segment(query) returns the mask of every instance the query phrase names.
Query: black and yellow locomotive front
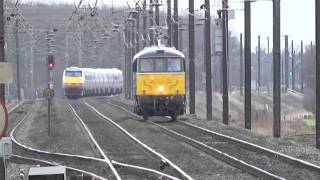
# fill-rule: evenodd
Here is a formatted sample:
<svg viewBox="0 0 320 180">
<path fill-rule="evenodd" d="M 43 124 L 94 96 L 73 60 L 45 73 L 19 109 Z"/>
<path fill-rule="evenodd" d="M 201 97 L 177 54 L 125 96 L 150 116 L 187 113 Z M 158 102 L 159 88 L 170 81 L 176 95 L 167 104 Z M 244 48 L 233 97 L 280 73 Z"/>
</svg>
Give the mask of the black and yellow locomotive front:
<svg viewBox="0 0 320 180">
<path fill-rule="evenodd" d="M 185 80 L 185 69 L 184 56 L 180 52 L 170 48 L 164 48 L 154 47 L 136 57 L 133 64 L 135 72 L 135 113 L 143 116 L 145 120 L 150 116 L 171 116 L 174 121 L 179 115 L 184 114 L 185 110 L 186 95 Z"/>
</svg>

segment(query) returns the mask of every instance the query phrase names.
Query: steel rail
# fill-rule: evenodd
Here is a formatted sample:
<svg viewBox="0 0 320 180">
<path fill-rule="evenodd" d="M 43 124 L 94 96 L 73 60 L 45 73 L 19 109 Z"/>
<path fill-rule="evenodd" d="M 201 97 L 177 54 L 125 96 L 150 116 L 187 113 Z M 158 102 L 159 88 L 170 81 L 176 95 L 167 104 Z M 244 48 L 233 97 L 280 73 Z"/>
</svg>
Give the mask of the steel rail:
<svg viewBox="0 0 320 180">
<path fill-rule="evenodd" d="M 143 167 L 139 166 L 133 165 L 122 163 L 112 160 L 111 162 L 115 165 L 124 167 L 129 168 L 131 168 L 140 170 L 150 172 L 156 174 L 158 174 L 160 176 L 169 178 L 173 180 L 180 180 L 177 178 L 164 173 L 158 171 L 153 169 Z"/>
<path fill-rule="evenodd" d="M 301 97 L 304 97 L 304 94 L 301 93 L 294 90 L 288 88 L 288 91 L 292 93 L 293 94 L 295 94 Z"/>
<path fill-rule="evenodd" d="M 84 156 L 80 155 L 69 154 L 63 153 L 55 153 L 41 150 L 32 148 L 24 145 L 16 140 L 13 135 L 14 131 L 11 136 L 12 139 L 14 143 L 23 148 L 32 151 L 39 153 L 50 155 L 51 155 L 76 158 L 95 161 L 105 163 L 105 160 L 93 157 Z M 151 169 L 133 165 L 123 163 L 114 161 L 111 161 L 112 164 L 119 166 L 128 168 L 137 169 L 157 174 L 161 176 L 167 177 L 171 179 L 178 179 L 174 177 L 158 171 Z M 17 155 L 13 155 L 13 157 L 21 159 L 31 160 L 32 161 L 36 161 L 51 165 L 60 165 L 60 164 L 53 162 L 38 159 L 34 158 L 26 157 Z M 64 166 L 68 169 L 83 173 L 91 176 L 96 178 L 105 180 L 105 178 L 99 176 L 93 173 L 79 169 L 67 166 Z M 27 113 L 21 121 L 23 121 L 30 115 L 28 114 Z M 31 109 L 28 113 L 30 113 Z M 21 102 L 20 105 L 22 104 Z"/>
<path fill-rule="evenodd" d="M 179 120 L 177 121 L 188 126 L 192 128 L 195 128 L 200 131 L 207 134 L 207 135 L 214 136 L 219 139 L 232 143 L 237 144 L 244 148 L 257 152 L 262 153 L 270 157 L 275 157 L 284 162 L 303 168 L 316 172 L 320 173 L 320 166 L 316 165 L 294 157 L 280 153 L 275 151 L 246 141 L 226 135 L 212 131 L 196 125 L 186 122 Z M 120 108 L 140 118 L 141 117 L 137 115 L 132 113 L 132 112 L 127 110 L 120 106 L 118 106 Z M 291 92 L 297 92 L 290 89 L 287 89 Z M 118 105 L 107 103 L 109 104 L 118 107 L 116 106 Z M 299 93 L 300 94 L 303 96 L 303 94 Z"/>
<path fill-rule="evenodd" d="M 128 168 L 139 170 L 150 172 L 156 174 L 158 174 L 160 176 L 164 176 L 174 180 L 178 179 L 177 178 L 161 172 L 150 168 L 147 168 L 140 166 L 133 165 L 119 162 L 112 160 L 111 159 L 111 163 L 114 165 L 115 165 Z M 78 114 L 74 114 L 76 118 L 80 117 L 75 115 L 77 115 Z M 103 159 L 98 159 L 99 161 L 103 161 L 104 163 Z M 72 105 L 71 107 L 68 107 L 72 110 L 73 109 Z M 93 148 L 97 146 L 95 144 Z"/>
<path fill-rule="evenodd" d="M 10 133 L 10 137 L 14 143 L 18 146 L 22 147 L 24 149 L 34 152 L 42 154 L 52 155 L 56 156 L 65 157 L 77 158 L 81 160 L 81 159 L 85 160 L 89 160 L 101 162 L 106 162 L 102 159 L 94 158 L 95 157 L 90 157 L 86 156 L 69 154 L 59 153 L 55 153 L 41 150 L 29 147 L 25 145 L 24 145 L 15 139 L 14 135 L 15 131 L 22 123 L 22 122 L 26 120 L 32 112 L 34 106 L 33 104 L 31 108 L 28 112 L 18 124 L 12 129 Z M 80 171 L 86 172 L 90 174 L 92 174 L 96 177 L 101 177 L 93 173 L 86 171 L 80 170 L 79 168 L 79 172 Z M 70 168 L 68 169 L 73 169 L 78 170 L 77 168 L 68 167 Z M 45 162 L 47 161 L 41 160 L 37 160 L 39 161 L 41 161 Z M 28 159 L 27 157 L 23 157 L 24 159 Z M 18 158 L 18 155 L 14 155 L 12 156 L 17 156 Z M 30 159 L 34 159 L 35 158 L 28 158 Z M 53 162 L 52 162 L 54 164 L 58 164 Z M 48 160 L 47 162 L 49 162 Z M 38 159 L 35 159 L 36 160 Z"/>
<path fill-rule="evenodd" d="M 255 176 L 270 179 L 285 179 L 282 177 L 278 176 L 259 168 L 249 164 L 239 159 L 222 152 L 220 150 L 216 149 L 196 140 L 173 131 L 158 124 L 150 121 L 145 121 L 153 125 L 155 125 L 159 127 L 169 133 L 176 138 L 190 145 L 207 153 L 231 165 L 247 172 Z M 108 104 L 121 109 L 126 112 L 136 117 L 141 118 L 141 117 L 126 109 L 120 106 L 114 104 L 108 103 Z"/>
<path fill-rule="evenodd" d="M 17 125 L 12 129 L 10 133 L 10 137 L 14 143 L 23 148 L 27 150 L 33 151 L 39 153 L 51 155 L 64 156 L 72 157 L 77 158 L 89 160 L 99 161 L 104 162 L 102 159 L 91 157 L 86 156 L 78 155 L 63 153 L 57 153 L 41 150 L 29 147 L 25 145 L 24 145 L 15 139 L 14 135 L 15 131 L 27 117 L 31 114 L 33 107 L 29 110 L 29 111 Z"/>
<path fill-rule="evenodd" d="M 109 122 L 124 133 L 126 135 L 133 140 L 142 147 L 150 152 L 154 155 L 160 158 L 162 161 L 167 163 L 168 164 L 183 177 L 189 180 L 194 179 L 190 176 L 176 165 L 173 163 L 168 159 L 161 154 L 157 152 L 153 149 L 148 146 L 135 137 L 122 127 L 113 121 L 113 120 L 106 116 L 101 113 L 92 106 L 85 102 L 86 105 L 92 110 L 104 119 Z"/>
<path fill-rule="evenodd" d="M 12 113 L 12 112 L 22 105 L 24 103 L 24 99 L 23 101 L 21 101 L 16 105 L 12 108 L 11 107 L 8 111 L 8 114 Z"/>
<path fill-rule="evenodd" d="M 74 108 L 72 107 L 70 103 L 68 103 L 68 104 L 71 109 L 73 113 L 77 118 L 85 129 L 89 136 L 91 140 L 95 145 L 95 146 L 98 150 L 99 152 L 102 156 L 105 161 L 110 169 L 111 169 L 112 172 L 118 180 L 121 180 L 121 178 L 119 174 L 116 170 L 112 163 L 111 162 L 111 161 L 106 155 L 102 149 L 93 136 L 89 129 L 80 117 L 76 112 Z"/>
<path fill-rule="evenodd" d="M 55 166 L 59 165 L 58 163 L 42 160 L 39 159 L 26 157 L 18 155 L 13 154 L 12 157 L 15 158 L 20 159 L 26 161 L 32 161 L 49 165 Z M 67 166 L 63 166 L 72 171 L 73 171 L 85 174 L 98 179 L 103 180 L 107 180 L 107 179 L 90 172 L 86 171 L 71 167 Z"/>
<path fill-rule="evenodd" d="M 318 166 L 314 164 L 289 156 L 275 151 L 255 144 L 239 139 L 226 135 L 215 132 L 196 125 L 187 122 L 179 121 L 179 122 L 184 124 L 192 128 L 196 128 L 198 130 L 211 136 L 214 136 L 218 138 L 228 142 L 237 144 L 247 149 L 265 154 L 270 157 L 276 157 L 285 162 L 294 165 L 305 168 L 309 170 L 314 171 L 319 173 L 320 171 L 320 166 Z"/>
<path fill-rule="evenodd" d="M 253 175 L 258 177 L 262 177 L 268 179 L 285 179 L 285 178 L 275 175 L 269 172 L 247 163 L 242 160 L 241 160 L 210 146 L 207 145 L 201 142 L 181 134 L 167 128 L 156 123 L 149 121 L 147 122 L 151 124 L 155 125 L 162 129 L 166 132 L 170 134 L 177 139 L 178 139 L 192 146 L 217 158 L 229 164 Z"/>
</svg>

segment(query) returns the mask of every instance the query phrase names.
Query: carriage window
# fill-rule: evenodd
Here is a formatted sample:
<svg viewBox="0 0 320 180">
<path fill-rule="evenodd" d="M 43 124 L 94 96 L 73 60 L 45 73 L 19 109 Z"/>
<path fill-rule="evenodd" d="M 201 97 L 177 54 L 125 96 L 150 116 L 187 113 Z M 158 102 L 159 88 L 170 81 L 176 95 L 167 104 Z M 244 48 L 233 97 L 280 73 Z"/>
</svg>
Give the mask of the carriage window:
<svg viewBox="0 0 320 180">
<path fill-rule="evenodd" d="M 153 71 L 153 62 L 152 60 L 144 59 L 140 59 L 140 63 L 139 64 L 140 68 L 139 68 L 141 72 L 148 72 Z"/>
<path fill-rule="evenodd" d="M 177 72 L 181 71 L 182 67 L 181 69 L 181 60 L 179 59 L 168 59 L 168 71 L 171 72 Z"/>
<path fill-rule="evenodd" d="M 167 71 L 167 60 L 165 59 L 156 59 L 154 60 L 155 66 L 155 71 L 158 72 L 163 72 Z"/>
</svg>

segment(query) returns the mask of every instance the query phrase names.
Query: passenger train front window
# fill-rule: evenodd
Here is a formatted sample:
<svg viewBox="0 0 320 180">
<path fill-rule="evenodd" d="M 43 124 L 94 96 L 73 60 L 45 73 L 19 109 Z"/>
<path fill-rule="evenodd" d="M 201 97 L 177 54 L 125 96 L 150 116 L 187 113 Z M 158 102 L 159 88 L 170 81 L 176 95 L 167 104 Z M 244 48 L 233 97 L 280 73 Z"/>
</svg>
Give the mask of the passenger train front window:
<svg viewBox="0 0 320 180">
<path fill-rule="evenodd" d="M 65 76 L 70 77 L 81 77 L 82 75 L 82 71 L 65 71 Z"/>
</svg>

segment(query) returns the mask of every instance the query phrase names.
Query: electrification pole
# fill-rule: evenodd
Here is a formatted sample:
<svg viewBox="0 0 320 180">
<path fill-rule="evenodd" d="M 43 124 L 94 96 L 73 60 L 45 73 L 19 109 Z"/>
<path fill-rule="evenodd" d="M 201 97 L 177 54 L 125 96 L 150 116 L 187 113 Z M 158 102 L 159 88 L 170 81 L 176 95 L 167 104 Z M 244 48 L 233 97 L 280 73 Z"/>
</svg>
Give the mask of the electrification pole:
<svg viewBox="0 0 320 180">
<path fill-rule="evenodd" d="M 160 22 L 159 8 L 160 4 L 159 5 L 159 0 L 155 0 L 155 5 L 154 3 L 155 9 L 155 20 L 156 26 L 159 26 Z M 157 39 L 156 40 L 157 42 Z"/>
<path fill-rule="evenodd" d="M 19 47 L 19 20 L 20 19 L 16 18 L 15 25 L 15 32 L 16 48 L 16 62 L 17 84 L 17 96 L 19 102 L 21 99 L 20 82 L 20 64 Z"/>
<path fill-rule="evenodd" d="M 245 37 L 244 41 L 245 61 L 245 100 L 244 98 L 245 104 L 245 128 L 247 129 L 251 129 L 251 2 L 249 1 L 245 1 L 244 4 L 245 10 L 244 14 L 245 22 L 245 33 L 244 31 Z"/>
<path fill-rule="evenodd" d="M 194 0 L 189 0 L 189 102 L 190 114 L 195 114 L 195 61 L 194 63 L 195 57 L 195 36 L 194 17 Z"/>
<path fill-rule="evenodd" d="M 31 62 L 30 68 L 30 72 L 31 72 L 30 76 L 31 80 L 30 83 L 31 81 L 31 94 L 33 98 L 34 94 L 34 91 L 35 93 L 34 88 L 34 53 L 33 55 L 34 51 L 34 45 L 31 45 L 30 54 L 30 64 Z"/>
<path fill-rule="evenodd" d="M 132 77 L 133 75 L 132 69 L 131 62 L 135 54 L 134 41 L 136 37 L 135 34 L 136 34 L 135 31 L 135 24 L 134 19 L 131 23 L 131 39 L 132 45 L 130 57 L 128 64 L 129 63 L 128 67 L 129 71 L 129 99 L 132 99 L 133 87 Z"/>
<path fill-rule="evenodd" d="M 173 39 L 174 43 L 173 44 L 176 49 L 180 48 L 177 46 L 179 46 L 178 37 L 179 36 L 178 27 L 179 22 L 178 19 L 178 0 L 174 0 L 174 28 L 173 37 L 174 41 Z"/>
<path fill-rule="evenodd" d="M 288 41 L 288 35 L 285 35 L 285 91 L 287 94 L 287 90 L 289 87 L 289 56 Z"/>
<path fill-rule="evenodd" d="M 67 33 L 66 38 L 66 62 L 65 67 L 68 67 L 69 65 L 69 33 Z"/>
<path fill-rule="evenodd" d="M 4 47 L 4 23 L 3 21 L 4 11 L 3 2 L 5 1 L 1 1 L 0 4 L 0 62 L 5 62 Z M 5 101 L 5 86 L 4 84 L 0 84 L 0 99 L 2 99 L 4 103 Z M 0 178 L 4 177 L 2 175 L 3 166 L 3 163 L 1 163 L 0 168 Z"/>
<path fill-rule="evenodd" d="M 5 62 L 4 49 L 4 23 L 3 21 L 4 17 L 4 13 L 3 0 L 1 0 L 0 3 L 0 62 Z M 0 179 L 5 179 L 6 177 L 6 165 L 5 160 L 4 158 L 0 158 Z M 4 103 L 5 101 L 5 86 L 4 84 L 0 84 L 0 99 L 2 99 Z"/>
<path fill-rule="evenodd" d="M 167 21 L 166 19 L 168 28 L 167 33 L 167 46 L 170 47 L 172 46 L 172 31 L 171 27 L 172 29 L 171 16 L 171 0 L 167 0 Z"/>
<path fill-rule="evenodd" d="M 260 92 L 261 80 L 261 55 L 260 40 L 260 34 L 258 37 L 258 93 Z"/>
<path fill-rule="evenodd" d="M 240 33 L 240 94 L 242 97 L 243 93 L 243 40 L 242 33 Z"/>
<path fill-rule="evenodd" d="M 319 150 L 320 148 L 320 4 L 319 0 L 315 0 L 315 9 L 316 15 L 315 13 L 316 27 L 316 44 L 315 42 L 316 46 L 316 146 Z"/>
<path fill-rule="evenodd" d="M 78 58 L 78 64 L 81 69 L 82 67 L 82 34 L 79 30 L 78 35 L 79 41 L 78 39 L 79 45 L 78 56 L 79 60 Z"/>
<path fill-rule="evenodd" d="M 293 41 L 292 39 L 291 48 L 292 48 L 291 55 L 292 56 L 291 59 L 292 57 L 291 61 L 292 75 L 291 73 L 292 79 L 292 90 L 295 90 L 295 54 L 293 45 Z"/>
<path fill-rule="evenodd" d="M 128 84 L 128 78 L 127 80 L 128 74 L 127 76 L 128 72 L 128 65 L 129 53 L 129 49 L 128 32 L 128 22 L 126 19 L 124 32 L 125 40 L 125 57 L 124 74 L 124 92 L 126 100 L 128 97 L 128 92 L 127 94 L 128 90 L 127 91 Z"/>
<path fill-rule="evenodd" d="M 206 57 L 205 55 L 206 61 L 206 94 L 207 116 L 207 120 L 212 120 L 212 90 L 211 71 L 211 42 L 210 23 L 211 19 L 210 18 L 210 0 L 205 0 L 205 37 L 206 35 L 205 41 L 205 45 Z"/>
<path fill-rule="evenodd" d="M 140 50 L 139 36 L 140 32 L 140 12 L 139 7 L 137 4 L 136 10 L 137 12 L 135 17 L 136 21 L 136 33 L 135 37 L 136 47 L 136 51 L 134 52 L 138 53 Z M 134 54 L 133 55 L 134 57 Z"/>
<path fill-rule="evenodd" d="M 149 9 L 149 32 L 150 41 L 150 45 L 151 47 L 154 43 L 154 39 L 153 34 L 154 33 L 152 29 L 150 29 L 151 28 L 153 27 L 153 23 L 154 17 L 153 12 L 153 8 L 152 3 L 153 5 L 153 0 L 150 0 Z"/>
<path fill-rule="evenodd" d="M 300 53 L 301 51 L 301 58 L 300 56 L 301 60 L 300 70 L 301 74 L 300 72 L 301 80 L 300 78 L 301 84 L 301 93 L 305 92 L 304 91 L 304 73 L 303 69 L 304 71 L 303 65 L 304 65 L 303 61 L 304 49 L 303 45 L 303 41 L 301 41 L 301 48 Z"/>
<path fill-rule="evenodd" d="M 280 0 L 273 0 L 273 105 L 274 103 L 273 110 L 273 136 L 276 137 L 280 137 L 281 129 L 281 87 L 280 78 L 281 68 L 280 70 L 281 65 L 280 60 L 281 60 L 280 31 L 281 28 L 280 23 Z"/>
<path fill-rule="evenodd" d="M 270 52 L 270 48 L 269 50 L 270 46 L 270 41 L 268 36 L 267 39 L 267 52 L 269 56 Z"/>
<path fill-rule="evenodd" d="M 222 28 L 223 42 L 223 49 L 222 70 L 222 74 L 223 82 L 222 80 L 223 86 L 223 93 L 222 97 L 223 101 L 223 115 L 222 113 L 223 119 L 223 123 L 227 125 L 228 123 L 229 118 L 228 93 L 228 0 L 222 0 L 222 12 L 223 16 L 222 20 L 223 24 Z"/>
<path fill-rule="evenodd" d="M 183 37 L 183 31 L 186 31 L 186 29 L 182 26 L 186 25 L 181 23 L 179 25 L 179 39 L 178 37 L 179 41 L 178 46 L 178 50 L 182 51 L 183 47 L 182 45 L 184 44 L 182 43 Z"/>
<path fill-rule="evenodd" d="M 147 45 L 147 40 L 146 42 L 147 36 L 147 20 L 146 5 L 146 0 L 144 0 L 143 3 L 143 39 L 144 39 L 143 43 L 143 47 L 146 47 Z"/>
</svg>

